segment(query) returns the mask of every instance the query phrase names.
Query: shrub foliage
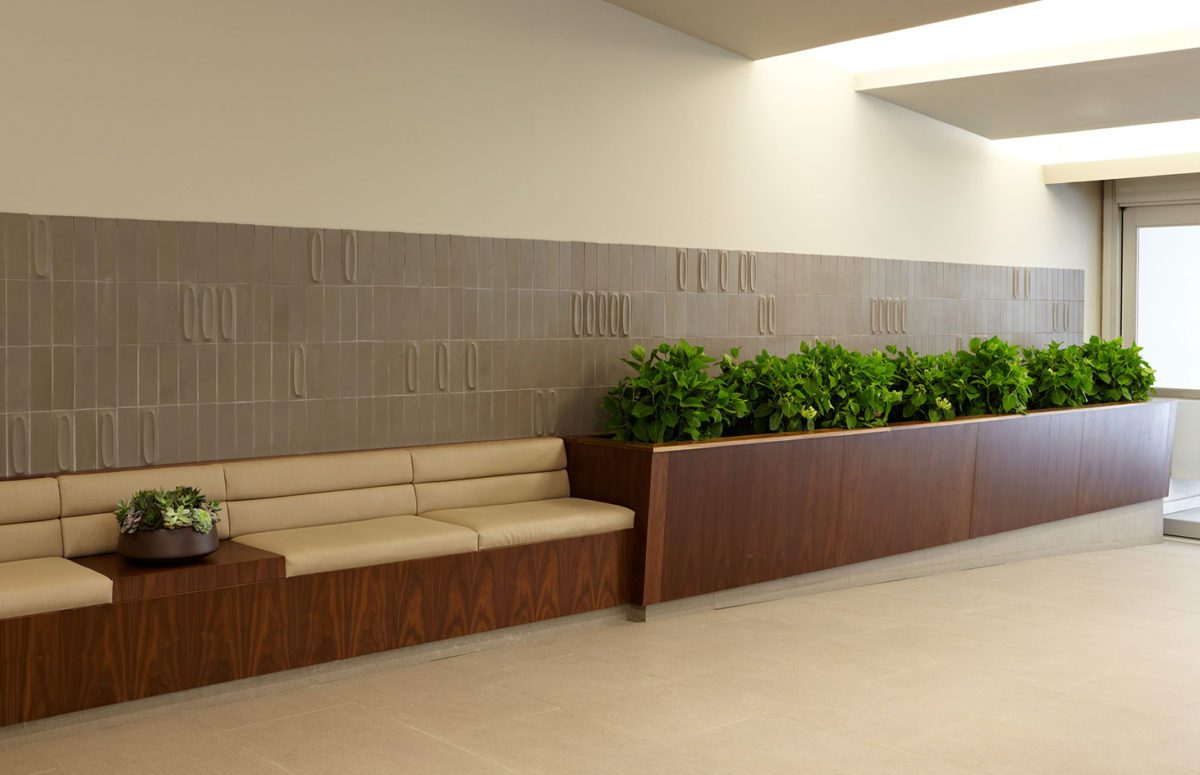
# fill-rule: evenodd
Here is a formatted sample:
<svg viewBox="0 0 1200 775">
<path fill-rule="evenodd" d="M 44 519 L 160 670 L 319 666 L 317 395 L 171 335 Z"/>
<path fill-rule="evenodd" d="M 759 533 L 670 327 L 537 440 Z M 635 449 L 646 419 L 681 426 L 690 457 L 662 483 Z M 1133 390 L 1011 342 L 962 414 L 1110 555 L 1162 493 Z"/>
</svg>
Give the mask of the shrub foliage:
<svg viewBox="0 0 1200 775">
<path fill-rule="evenodd" d="M 1020 348 L 995 337 L 973 340 L 960 352 L 923 355 L 893 347 L 867 354 L 824 343 L 802 344 L 799 352 L 778 357 L 765 351 L 746 361 L 735 347 L 718 360 L 685 341 L 661 344 L 648 352 L 639 344 L 624 361 L 635 371 L 611 389 L 604 400 L 608 431 L 620 440 L 656 443 L 727 436 L 837 428 L 873 427 L 900 421 L 940 421 L 961 416 L 1022 413 L 1032 409 L 1082 406 L 1086 404 L 1146 400 L 1153 393 L 1154 372 L 1142 357 L 1140 347 L 1094 338 L 1082 345 L 1063 346 L 1055 341 L 1045 348 Z"/>
<path fill-rule="evenodd" d="M 728 386 L 712 377 L 709 369 L 715 360 L 705 354 L 703 347 L 693 346 L 682 340 L 676 345 L 664 343 L 648 352 L 640 345 L 633 348 L 628 359 L 623 359 L 636 373 L 622 379 L 604 398 L 604 407 L 608 415 L 607 430 L 622 440 L 656 443 L 683 440 L 695 440 L 719 436 L 748 411 L 743 395 L 729 390 Z"/>
</svg>

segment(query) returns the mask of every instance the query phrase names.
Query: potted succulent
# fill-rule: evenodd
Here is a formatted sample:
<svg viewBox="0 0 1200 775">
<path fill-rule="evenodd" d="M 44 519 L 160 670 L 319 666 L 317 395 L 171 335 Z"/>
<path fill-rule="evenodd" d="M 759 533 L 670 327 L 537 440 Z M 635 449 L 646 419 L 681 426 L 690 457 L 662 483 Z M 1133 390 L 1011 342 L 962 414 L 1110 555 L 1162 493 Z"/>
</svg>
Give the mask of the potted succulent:
<svg viewBox="0 0 1200 775">
<path fill-rule="evenodd" d="M 169 562 L 197 559 L 213 552 L 218 548 L 219 540 L 214 528 L 219 519 L 220 503 L 208 500 L 198 489 L 188 486 L 179 486 L 171 490 L 151 489 L 137 491 L 130 499 L 118 502 L 115 514 L 120 530 L 117 550 L 123 557 L 136 562 Z"/>
</svg>

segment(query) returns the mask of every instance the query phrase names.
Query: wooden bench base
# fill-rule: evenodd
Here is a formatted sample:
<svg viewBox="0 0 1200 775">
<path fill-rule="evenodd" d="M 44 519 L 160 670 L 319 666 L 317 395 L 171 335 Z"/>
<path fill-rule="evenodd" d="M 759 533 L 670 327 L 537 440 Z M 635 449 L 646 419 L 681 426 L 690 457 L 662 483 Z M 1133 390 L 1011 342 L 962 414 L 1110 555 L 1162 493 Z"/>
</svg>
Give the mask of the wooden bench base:
<svg viewBox="0 0 1200 775">
<path fill-rule="evenodd" d="M 615 606 L 629 602 L 632 530 L 608 534 L 289 578 L 259 562 L 244 576 L 206 572 L 181 573 L 177 590 L 163 579 L 118 580 L 113 604 L 0 620 L 0 724 L 5 725 L 217 683 Z"/>
</svg>

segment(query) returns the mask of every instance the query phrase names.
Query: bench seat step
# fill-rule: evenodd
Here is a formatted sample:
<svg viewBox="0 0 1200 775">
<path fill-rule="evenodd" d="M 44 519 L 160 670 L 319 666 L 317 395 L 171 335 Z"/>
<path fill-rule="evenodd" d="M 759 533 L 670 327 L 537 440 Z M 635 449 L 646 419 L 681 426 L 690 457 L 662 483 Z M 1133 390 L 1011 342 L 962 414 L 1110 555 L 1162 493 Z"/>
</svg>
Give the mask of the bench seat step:
<svg viewBox="0 0 1200 775">
<path fill-rule="evenodd" d="M 473 552 L 478 549 L 478 535 L 471 529 L 411 515 L 404 515 L 349 522 L 253 533 L 236 537 L 235 541 L 285 556 L 288 577 L 432 557 Z"/>
<path fill-rule="evenodd" d="M 107 577 L 62 557 L 43 557 L 0 563 L 0 619 L 112 603 L 112 581 Z"/>
<path fill-rule="evenodd" d="M 634 511 L 617 505 L 575 498 L 557 498 L 542 500 L 422 512 L 421 516 L 438 522 L 469 528 L 479 534 L 479 550 L 536 543 L 608 533 L 632 528 L 634 523 Z"/>
</svg>

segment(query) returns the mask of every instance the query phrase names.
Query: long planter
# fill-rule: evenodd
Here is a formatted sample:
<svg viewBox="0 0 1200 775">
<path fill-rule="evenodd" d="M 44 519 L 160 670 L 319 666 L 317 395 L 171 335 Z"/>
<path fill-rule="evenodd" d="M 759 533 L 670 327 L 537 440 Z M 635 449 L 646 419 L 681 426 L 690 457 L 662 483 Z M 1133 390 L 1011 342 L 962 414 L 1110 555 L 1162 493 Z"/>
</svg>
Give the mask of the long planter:
<svg viewBox="0 0 1200 775">
<path fill-rule="evenodd" d="M 1148 402 L 899 425 L 878 429 L 732 438 L 701 442 L 648 445 L 624 443 L 598 437 L 577 437 L 566 440 L 573 495 L 624 505 L 636 511 L 633 602 L 648 605 L 932 547 L 1165 497 L 1169 483 L 1175 411 L 1173 400 Z"/>
</svg>

